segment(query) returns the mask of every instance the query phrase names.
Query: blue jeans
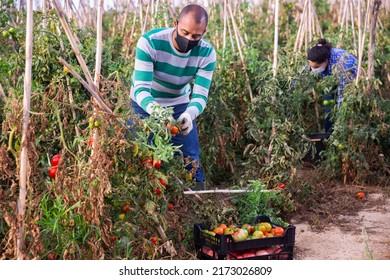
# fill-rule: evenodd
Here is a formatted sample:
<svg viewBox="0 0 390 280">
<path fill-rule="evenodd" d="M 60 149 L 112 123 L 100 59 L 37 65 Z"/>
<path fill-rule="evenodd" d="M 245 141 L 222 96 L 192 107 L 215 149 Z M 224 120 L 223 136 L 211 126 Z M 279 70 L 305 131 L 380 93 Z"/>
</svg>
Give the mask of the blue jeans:
<svg viewBox="0 0 390 280">
<path fill-rule="evenodd" d="M 183 154 L 184 158 L 188 157 L 192 160 L 195 160 L 199 165 L 198 169 L 196 170 L 195 179 L 198 182 L 204 182 L 205 180 L 203 170 L 200 164 L 200 150 L 196 122 L 194 119 L 193 124 L 193 128 L 189 134 L 185 136 L 180 134 L 176 134 L 171 140 L 174 145 L 177 146 L 181 145 L 180 149 Z M 141 118 L 145 118 L 150 116 L 147 112 L 142 109 L 135 101 L 131 100 L 131 105 L 133 109 L 135 114 L 140 115 Z M 187 104 L 181 104 L 173 106 L 174 111 L 173 118 L 176 120 L 187 108 Z M 193 166 L 189 165 L 186 168 L 191 171 L 192 167 Z"/>
</svg>

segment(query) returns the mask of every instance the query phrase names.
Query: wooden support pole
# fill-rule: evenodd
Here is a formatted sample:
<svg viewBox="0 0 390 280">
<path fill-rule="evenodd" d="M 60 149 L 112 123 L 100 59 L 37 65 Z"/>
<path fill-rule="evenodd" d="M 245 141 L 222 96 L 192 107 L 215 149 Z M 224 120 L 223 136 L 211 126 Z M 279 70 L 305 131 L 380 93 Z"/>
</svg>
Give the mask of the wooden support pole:
<svg viewBox="0 0 390 280">
<path fill-rule="evenodd" d="M 374 68 L 375 48 L 376 44 L 375 40 L 377 23 L 378 19 L 379 9 L 381 2 L 380 0 L 374 0 L 373 6 L 372 9 L 372 18 L 370 28 L 370 38 L 369 42 L 368 59 L 368 68 L 367 70 L 368 74 L 368 78 L 373 78 L 374 76 Z"/>
<path fill-rule="evenodd" d="M 26 31 L 26 49 L 24 85 L 23 110 L 23 121 L 21 147 L 20 166 L 19 188 L 19 197 L 17 205 L 19 226 L 17 238 L 17 250 L 16 257 L 19 261 L 25 258 L 25 232 L 24 234 L 26 204 L 28 173 L 28 137 L 29 131 L 30 111 L 31 93 L 32 63 L 33 41 L 33 0 L 27 0 Z"/>
<path fill-rule="evenodd" d="M 277 71 L 277 63 L 278 45 L 278 33 L 279 27 L 278 23 L 279 13 L 279 0 L 275 0 L 275 12 L 274 19 L 275 23 L 274 30 L 274 44 L 273 63 L 273 76 L 276 77 Z"/>
</svg>

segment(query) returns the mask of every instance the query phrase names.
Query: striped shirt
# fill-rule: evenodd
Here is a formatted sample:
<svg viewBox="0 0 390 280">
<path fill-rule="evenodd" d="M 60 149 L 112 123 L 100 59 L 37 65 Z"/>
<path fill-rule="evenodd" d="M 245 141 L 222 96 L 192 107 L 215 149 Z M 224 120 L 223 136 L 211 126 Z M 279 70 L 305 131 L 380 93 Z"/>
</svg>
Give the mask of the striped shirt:
<svg viewBox="0 0 390 280">
<path fill-rule="evenodd" d="M 324 72 L 318 74 L 322 77 L 332 75 L 333 71 L 337 71 L 340 78 L 340 83 L 338 87 L 338 104 L 340 105 L 341 100 L 343 96 L 343 91 L 345 84 L 356 78 L 357 72 L 357 59 L 346 51 L 342 49 L 331 48 L 330 56 L 328 60 L 328 64 Z"/>
<path fill-rule="evenodd" d="M 187 53 L 181 53 L 174 48 L 172 36 L 174 28 L 158 28 L 145 33 L 139 40 L 136 49 L 135 66 L 132 79 L 132 85 L 130 97 L 133 100 L 148 113 L 151 114 L 154 105 L 160 104 L 163 107 L 168 107 L 180 104 L 188 103 L 186 112 L 190 114 L 193 120 L 202 113 L 206 106 L 213 73 L 216 65 L 216 53 L 211 45 L 202 39 L 199 42 L 197 46 Z"/>
</svg>

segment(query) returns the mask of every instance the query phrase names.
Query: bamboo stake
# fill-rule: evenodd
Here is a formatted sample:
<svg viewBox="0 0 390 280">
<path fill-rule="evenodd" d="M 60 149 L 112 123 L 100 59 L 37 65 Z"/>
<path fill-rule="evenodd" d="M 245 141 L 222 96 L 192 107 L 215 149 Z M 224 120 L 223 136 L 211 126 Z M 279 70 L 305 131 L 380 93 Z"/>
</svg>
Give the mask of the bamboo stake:
<svg viewBox="0 0 390 280">
<path fill-rule="evenodd" d="M 142 27 L 142 34 L 144 34 L 146 29 L 147 19 L 149 11 L 150 6 L 150 2 L 148 2 L 146 10 L 144 23 Z"/>
<path fill-rule="evenodd" d="M 351 21 L 352 32 L 353 38 L 353 43 L 355 51 L 357 49 L 356 42 L 355 28 L 354 19 L 354 14 L 353 9 L 354 11 L 353 6 L 354 6 L 353 1 L 350 1 L 350 5 Z"/>
<path fill-rule="evenodd" d="M 102 28 L 103 8 L 104 0 L 99 0 L 98 4 L 97 13 L 97 41 L 95 63 L 95 72 L 94 81 L 95 86 L 99 91 L 99 86 L 101 70 L 102 52 L 102 32 L 103 32 Z"/>
<path fill-rule="evenodd" d="M 195 195 L 203 194 L 207 194 L 226 193 L 248 193 L 255 192 L 255 190 L 248 190 L 242 189 L 238 190 L 224 189 L 214 189 L 216 190 L 211 190 L 193 191 L 183 191 L 183 194 L 190 195 L 197 194 Z M 260 192 L 264 193 L 268 192 L 272 192 L 275 190 L 260 190 Z"/>
<path fill-rule="evenodd" d="M 46 0 L 42 0 L 42 11 L 43 15 L 42 28 L 45 29 L 46 29 L 47 25 L 47 19 L 46 15 L 47 11 L 47 4 Z"/>
<path fill-rule="evenodd" d="M 275 14 L 274 18 L 275 22 L 274 33 L 274 42 L 273 67 L 273 76 L 276 77 L 277 71 L 277 63 L 278 45 L 278 33 L 279 27 L 278 23 L 279 13 L 279 0 L 275 0 Z"/>
<path fill-rule="evenodd" d="M 230 5 L 229 3 L 228 8 L 232 22 L 232 24 L 235 32 L 235 36 L 237 45 L 239 52 L 240 58 L 243 65 L 247 80 L 250 80 L 246 71 L 246 67 L 245 60 L 244 60 L 240 44 L 240 41 L 238 37 L 239 31 L 236 25 L 232 12 Z M 252 102 L 253 98 L 252 90 L 249 81 L 248 83 L 248 89 L 250 97 L 250 101 Z"/>
<path fill-rule="evenodd" d="M 312 2 L 313 1 L 309 0 L 310 1 L 308 7 L 308 15 L 309 15 L 307 19 L 308 24 L 309 36 L 309 40 L 307 41 L 311 42 L 312 40 L 312 23 L 311 25 L 312 21 Z"/>
<path fill-rule="evenodd" d="M 302 45 L 303 37 L 306 31 L 305 30 L 305 21 L 307 10 L 307 6 L 308 0 L 305 0 L 303 11 L 301 17 L 300 28 L 299 26 L 297 37 L 294 48 L 294 52 L 295 52 L 301 49 Z"/>
<path fill-rule="evenodd" d="M 303 13 L 301 16 L 301 19 L 297 33 L 297 35 L 294 46 L 294 51 L 295 53 L 298 49 L 298 46 L 301 35 L 302 30 L 303 26 Z"/>
<path fill-rule="evenodd" d="M 224 23 L 223 40 L 223 50 L 226 50 L 226 40 L 227 24 L 227 15 L 226 17 L 227 11 L 226 4 L 226 0 L 224 0 L 224 11 L 223 15 Z"/>
<path fill-rule="evenodd" d="M 130 12 L 130 4 L 127 4 L 125 11 L 125 14 L 124 19 L 122 25 L 121 32 L 122 37 L 125 31 L 125 28 L 128 15 Z"/>
<path fill-rule="evenodd" d="M 368 55 L 368 71 L 367 69 L 368 74 L 368 78 L 373 78 L 374 76 L 374 68 L 375 48 L 376 43 L 375 40 L 376 30 L 379 11 L 380 6 L 382 1 L 378 0 L 374 0 L 372 11 L 372 19 L 370 29 L 370 39 Z"/>
<path fill-rule="evenodd" d="M 138 0 L 139 12 L 140 23 L 141 27 L 140 25 L 141 31 L 141 35 L 143 34 L 142 29 L 143 18 L 142 7 L 142 0 Z"/>
<path fill-rule="evenodd" d="M 63 65 L 67 67 L 72 75 L 77 79 L 78 79 L 81 84 L 86 88 L 88 92 L 90 92 L 93 97 L 98 103 L 101 108 L 107 112 L 113 114 L 112 110 L 107 106 L 101 98 L 96 91 L 96 89 L 90 85 L 75 71 L 73 67 L 69 64 L 61 57 L 59 57 L 59 62 Z"/>
<path fill-rule="evenodd" d="M 309 17 L 307 16 L 305 19 L 305 26 L 304 24 L 305 30 L 304 37 L 305 49 L 309 48 L 308 47 L 308 21 Z M 307 10 L 306 14 L 308 15 L 309 11 L 309 7 L 307 5 Z M 310 1 L 308 0 L 307 0 L 308 2 Z"/>
<path fill-rule="evenodd" d="M 3 100 L 6 101 L 6 97 L 7 98 L 3 88 L 1 84 L 0 85 L 0 95 Z"/>
<path fill-rule="evenodd" d="M 227 22 L 229 34 L 229 36 L 231 44 L 232 51 L 234 54 L 235 50 L 234 41 L 233 39 L 232 32 L 230 24 L 230 23 L 229 19 Z"/>
<path fill-rule="evenodd" d="M 20 189 L 18 203 L 17 203 L 19 227 L 17 239 L 17 251 L 16 256 L 19 261 L 25 258 L 25 245 L 24 232 L 25 220 L 24 222 L 26 207 L 26 201 L 28 178 L 28 145 L 27 141 L 29 130 L 30 107 L 31 97 L 32 60 L 33 42 L 33 0 L 27 0 L 26 30 L 26 58 L 24 84 L 23 113 L 23 121 L 20 163 L 20 183 L 19 181 Z"/>
<path fill-rule="evenodd" d="M 361 17 L 361 0 L 358 0 L 358 68 L 356 80 L 356 84 L 357 86 L 358 82 L 361 70 L 360 71 L 362 59 L 362 42 L 361 44 L 362 36 L 362 29 L 361 24 L 362 26 Z"/>
<path fill-rule="evenodd" d="M 70 84 L 70 80 L 68 76 L 68 74 L 66 77 L 67 87 L 69 98 L 69 102 L 71 106 L 72 117 L 74 121 L 77 117 L 75 109 L 75 105 L 73 96 L 72 89 Z M 78 137 L 82 136 L 81 135 L 79 127 L 75 123 L 75 132 L 77 136 Z M 78 149 L 79 153 L 82 153 L 82 150 L 80 145 L 78 145 Z"/>
<path fill-rule="evenodd" d="M 102 28 L 103 8 L 104 0 L 99 0 L 98 4 L 97 13 L 97 39 L 96 37 L 97 44 L 96 48 L 95 69 L 94 82 L 95 88 L 98 92 L 100 87 L 100 85 L 99 87 L 100 81 L 101 68 L 102 52 Z M 93 129 L 93 131 L 92 135 L 93 139 L 91 156 L 91 158 L 94 153 L 95 149 L 95 143 L 98 143 L 98 129 Z M 97 108 L 95 102 L 93 102 L 93 112 L 94 118 L 96 115 Z"/>
<path fill-rule="evenodd" d="M 86 78 L 88 83 L 92 86 L 94 86 L 94 85 L 91 74 L 90 73 L 76 43 L 75 37 L 71 31 L 71 30 L 65 18 L 62 10 L 60 6 L 58 5 L 57 0 L 51 0 L 54 2 L 52 2 L 57 13 L 60 19 L 62 25 L 69 40 L 73 50 Z"/>
<path fill-rule="evenodd" d="M 368 25 L 370 12 L 369 14 L 369 9 L 371 5 L 371 0 L 370 0 L 367 2 L 365 19 L 364 27 L 362 35 L 360 35 L 359 44 L 359 56 L 358 67 L 358 71 L 356 79 L 356 86 L 358 83 L 358 81 L 361 73 L 362 67 L 361 67 L 363 55 L 364 46 L 366 30 Z M 358 8 L 359 12 L 358 16 L 361 16 L 361 8 L 362 7 Z M 361 5 L 360 0 L 358 0 L 358 7 L 360 3 L 360 7 Z M 361 18 L 359 21 L 361 26 Z M 360 32 L 361 34 L 361 30 L 360 28 Z"/>
</svg>

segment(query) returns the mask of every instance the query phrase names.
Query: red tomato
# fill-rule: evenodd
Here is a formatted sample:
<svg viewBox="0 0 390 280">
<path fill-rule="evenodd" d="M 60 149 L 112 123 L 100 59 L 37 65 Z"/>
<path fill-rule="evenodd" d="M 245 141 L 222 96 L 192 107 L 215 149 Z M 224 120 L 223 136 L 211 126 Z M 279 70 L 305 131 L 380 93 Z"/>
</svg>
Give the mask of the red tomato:
<svg viewBox="0 0 390 280">
<path fill-rule="evenodd" d="M 151 241 L 153 244 L 157 244 L 157 240 L 158 241 L 156 236 L 153 236 L 151 239 Z"/>
<path fill-rule="evenodd" d="M 129 204 L 125 203 L 127 204 L 124 204 L 122 208 L 122 212 L 126 213 L 131 210 L 130 209 L 130 208 Z"/>
<path fill-rule="evenodd" d="M 275 230 L 275 234 L 273 235 L 278 236 L 283 236 L 284 234 L 284 229 L 281 227 L 276 227 Z"/>
<path fill-rule="evenodd" d="M 225 229 L 227 228 L 226 224 L 221 223 L 219 226 L 220 228 Z"/>
<path fill-rule="evenodd" d="M 93 138 L 94 137 L 90 136 L 88 142 L 88 146 L 92 146 L 93 142 Z"/>
<path fill-rule="evenodd" d="M 166 182 L 161 178 L 159 178 L 159 180 L 160 184 L 164 187 L 166 187 L 167 183 L 168 182 Z"/>
<path fill-rule="evenodd" d="M 159 168 L 161 167 L 161 160 L 155 159 L 153 159 L 153 164 L 154 168 L 158 169 Z"/>
<path fill-rule="evenodd" d="M 175 135 L 176 134 L 180 131 L 179 130 L 178 126 L 174 125 L 171 127 L 171 134 Z"/>
<path fill-rule="evenodd" d="M 174 209 L 174 204 L 170 203 L 168 205 L 168 209 L 171 211 L 175 210 Z"/>
<path fill-rule="evenodd" d="M 215 227 L 217 228 L 214 228 L 213 232 L 217 234 L 223 235 L 224 233 L 224 229 L 219 227 Z"/>
<path fill-rule="evenodd" d="M 59 155 L 54 155 L 51 159 L 51 165 L 54 166 L 58 166 L 58 165 L 60 161 L 61 156 Z"/>
<path fill-rule="evenodd" d="M 258 256 L 262 256 L 270 254 L 266 251 L 267 250 L 262 249 L 260 249 L 256 251 L 255 255 Z"/>
<path fill-rule="evenodd" d="M 161 195 L 161 191 L 160 188 L 158 188 L 154 191 L 157 195 Z"/>
<path fill-rule="evenodd" d="M 361 200 L 364 199 L 365 196 L 363 192 L 358 192 L 357 194 L 357 198 Z"/>
<path fill-rule="evenodd" d="M 287 188 L 286 187 L 286 185 L 284 184 L 279 184 L 278 188 L 283 189 Z"/>
<path fill-rule="evenodd" d="M 54 179 L 56 177 L 56 173 L 58 168 L 57 166 L 54 166 L 50 168 L 49 171 L 49 177 Z"/>
</svg>

